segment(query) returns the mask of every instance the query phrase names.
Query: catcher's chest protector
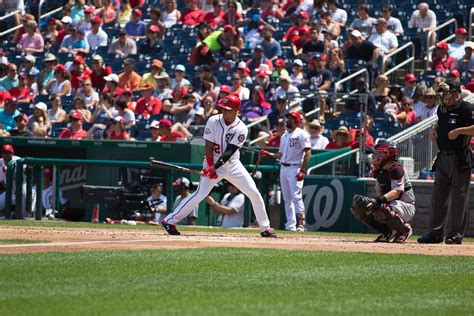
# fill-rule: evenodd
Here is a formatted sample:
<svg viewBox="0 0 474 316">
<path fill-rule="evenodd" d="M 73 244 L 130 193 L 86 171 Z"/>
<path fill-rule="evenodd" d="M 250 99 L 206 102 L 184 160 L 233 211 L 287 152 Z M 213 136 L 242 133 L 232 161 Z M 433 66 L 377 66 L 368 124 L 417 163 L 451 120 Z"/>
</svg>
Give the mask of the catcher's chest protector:
<svg viewBox="0 0 474 316">
<path fill-rule="evenodd" d="M 398 181 L 403 178 L 404 174 L 404 170 L 401 164 L 394 164 L 391 168 L 387 169 L 381 169 L 378 173 L 376 177 L 376 179 L 378 182 L 382 192 L 382 194 L 386 194 L 387 192 L 391 191 L 391 182 L 394 181 Z"/>
</svg>

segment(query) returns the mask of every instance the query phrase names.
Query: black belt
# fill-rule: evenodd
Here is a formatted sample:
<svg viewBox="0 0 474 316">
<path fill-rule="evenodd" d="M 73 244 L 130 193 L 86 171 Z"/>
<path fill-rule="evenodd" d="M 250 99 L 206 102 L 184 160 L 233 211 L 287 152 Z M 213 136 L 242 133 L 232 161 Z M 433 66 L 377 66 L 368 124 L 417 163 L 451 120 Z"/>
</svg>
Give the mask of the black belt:
<svg viewBox="0 0 474 316">
<path fill-rule="evenodd" d="M 286 167 L 293 166 L 299 166 L 299 164 L 293 164 L 281 163 L 281 165 Z"/>
</svg>

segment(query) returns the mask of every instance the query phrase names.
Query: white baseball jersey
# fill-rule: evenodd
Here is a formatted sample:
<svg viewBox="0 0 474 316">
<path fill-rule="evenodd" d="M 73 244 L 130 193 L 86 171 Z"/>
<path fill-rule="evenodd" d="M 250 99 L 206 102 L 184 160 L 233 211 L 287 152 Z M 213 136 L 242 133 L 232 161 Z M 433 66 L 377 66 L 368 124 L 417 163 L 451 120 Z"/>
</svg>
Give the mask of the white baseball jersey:
<svg viewBox="0 0 474 316">
<path fill-rule="evenodd" d="M 214 161 L 217 161 L 225 151 L 228 144 L 232 144 L 241 148 L 247 137 L 248 130 L 245 124 L 237 117 L 233 123 L 229 125 L 225 124 L 222 114 L 218 114 L 210 117 L 206 124 L 203 138 L 215 144 L 214 149 Z M 227 163 L 232 163 L 240 160 L 240 154 L 238 149 L 231 157 Z"/>
<path fill-rule="evenodd" d="M 301 163 L 303 158 L 304 148 L 311 148 L 310 136 L 307 132 L 300 128 L 296 128 L 291 134 L 287 130 L 281 138 L 279 152 L 282 155 L 280 159 L 281 163 L 288 164 L 296 165 Z"/>
</svg>

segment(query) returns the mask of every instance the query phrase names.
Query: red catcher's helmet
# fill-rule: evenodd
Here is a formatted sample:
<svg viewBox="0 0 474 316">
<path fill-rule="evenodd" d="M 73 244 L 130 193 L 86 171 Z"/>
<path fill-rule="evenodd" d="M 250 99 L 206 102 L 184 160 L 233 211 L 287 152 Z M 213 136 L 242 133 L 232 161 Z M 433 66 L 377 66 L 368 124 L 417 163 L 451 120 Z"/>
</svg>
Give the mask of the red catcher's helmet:
<svg viewBox="0 0 474 316">
<path fill-rule="evenodd" d="M 220 100 L 217 105 L 219 107 L 223 109 L 230 110 L 238 110 L 240 109 L 240 105 L 241 103 L 239 97 L 235 95 L 228 95 Z"/>
<path fill-rule="evenodd" d="M 392 160 L 392 161 L 396 159 L 398 155 L 398 151 L 395 145 L 389 142 L 385 141 L 380 141 L 374 148 L 374 156 L 373 160 L 374 168 L 376 171 L 383 167 L 388 161 Z"/>
<path fill-rule="evenodd" d="M 286 118 L 287 117 L 291 116 L 295 118 L 297 124 L 299 124 L 301 122 L 302 118 L 300 112 L 294 111 L 292 112 L 290 112 L 286 114 Z"/>
</svg>

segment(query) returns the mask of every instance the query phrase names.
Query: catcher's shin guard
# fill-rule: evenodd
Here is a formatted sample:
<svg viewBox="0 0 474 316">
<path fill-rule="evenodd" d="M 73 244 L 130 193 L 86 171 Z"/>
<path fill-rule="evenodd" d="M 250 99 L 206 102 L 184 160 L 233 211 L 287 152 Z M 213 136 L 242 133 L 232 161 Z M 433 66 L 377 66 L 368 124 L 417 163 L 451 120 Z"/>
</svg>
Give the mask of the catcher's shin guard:
<svg viewBox="0 0 474 316">
<path fill-rule="evenodd" d="M 390 207 L 385 205 L 374 211 L 375 220 L 380 223 L 385 224 L 389 227 L 401 234 L 407 234 L 410 230 L 405 223 L 400 217 L 400 216 L 390 209 Z"/>
</svg>

